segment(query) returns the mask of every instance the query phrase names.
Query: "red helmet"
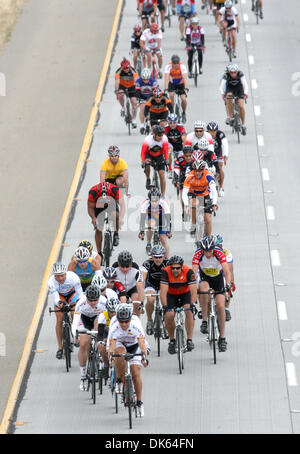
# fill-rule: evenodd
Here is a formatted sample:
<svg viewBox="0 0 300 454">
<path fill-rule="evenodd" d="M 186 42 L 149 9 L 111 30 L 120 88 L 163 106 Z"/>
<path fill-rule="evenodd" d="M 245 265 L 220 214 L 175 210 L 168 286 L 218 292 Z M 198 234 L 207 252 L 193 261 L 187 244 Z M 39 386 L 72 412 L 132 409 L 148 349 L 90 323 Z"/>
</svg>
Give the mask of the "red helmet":
<svg viewBox="0 0 300 454">
<path fill-rule="evenodd" d="M 159 30 L 159 25 L 156 23 L 152 23 L 150 26 L 150 32 L 153 33 L 157 33 Z"/>
<path fill-rule="evenodd" d="M 163 90 L 161 88 L 157 87 L 156 86 L 153 90 L 153 96 L 158 98 L 162 96 L 163 94 Z"/>
<path fill-rule="evenodd" d="M 122 59 L 120 66 L 121 64 L 122 69 L 126 69 L 130 67 L 130 61 L 128 60 L 124 57 L 123 60 Z"/>
<path fill-rule="evenodd" d="M 134 32 L 141 31 L 142 29 L 142 27 L 138 24 L 136 24 L 133 28 Z"/>
</svg>

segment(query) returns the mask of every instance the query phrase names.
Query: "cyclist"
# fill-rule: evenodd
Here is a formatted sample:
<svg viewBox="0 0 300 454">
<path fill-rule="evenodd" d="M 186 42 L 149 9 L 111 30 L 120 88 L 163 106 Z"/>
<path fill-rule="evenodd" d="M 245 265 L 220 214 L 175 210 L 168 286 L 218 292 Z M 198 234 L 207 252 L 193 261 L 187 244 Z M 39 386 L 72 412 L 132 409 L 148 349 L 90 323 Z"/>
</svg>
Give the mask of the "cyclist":
<svg viewBox="0 0 300 454">
<path fill-rule="evenodd" d="M 147 219 L 147 224 L 146 239 L 147 237 L 146 253 L 149 255 L 151 251 L 151 241 L 155 227 L 158 227 L 159 239 L 166 251 L 166 258 L 169 254 L 169 248 L 167 240 L 172 237 L 171 230 L 171 214 L 169 205 L 165 199 L 161 197 L 160 191 L 154 187 L 149 191 L 147 199 L 142 203 L 140 213 L 141 211 L 140 220 L 140 231 L 138 237 L 142 240 L 144 240 L 145 234 L 145 229 L 146 217 Z"/>
<path fill-rule="evenodd" d="M 90 252 L 90 256 L 97 261 L 100 266 L 101 266 L 102 258 L 97 252 L 93 250 L 93 246 L 91 242 L 87 240 L 83 240 L 79 243 L 78 247 L 86 247 L 89 251 Z M 71 257 L 74 258 L 74 257 L 75 256 Z"/>
<path fill-rule="evenodd" d="M 179 23 L 180 37 L 181 41 L 184 41 L 184 32 L 185 22 L 186 18 L 190 18 L 196 14 L 196 11 L 195 0 L 177 0 L 176 2 L 176 6 L 177 14 L 179 17 Z"/>
<path fill-rule="evenodd" d="M 175 255 L 169 259 L 168 264 L 162 271 L 160 287 L 160 294 L 161 302 L 163 307 L 165 326 L 168 332 L 170 339 L 168 350 L 169 354 L 175 354 L 175 340 L 174 336 L 175 330 L 175 323 L 174 321 L 175 313 L 171 310 L 177 307 L 183 307 L 186 309 L 190 309 L 197 301 L 197 287 L 194 272 L 186 265 L 185 265 L 182 257 Z M 187 345 L 187 351 L 190 351 L 194 349 L 194 344 L 192 340 L 193 336 L 194 322 L 193 314 L 191 310 L 185 311 L 186 317 Z"/>
<path fill-rule="evenodd" d="M 198 150 L 194 151 L 192 157 L 195 161 L 195 159 L 200 159 L 204 160 L 207 164 L 208 169 L 215 177 L 215 175 L 219 176 L 219 166 L 216 154 L 212 151 L 209 149 L 210 145 L 209 141 L 205 138 L 201 138 L 198 142 Z"/>
<path fill-rule="evenodd" d="M 150 96 L 145 105 L 144 114 L 145 118 L 150 118 L 150 123 L 152 127 L 159 123 L 163 126 L 166 126 L 167 122 L 166 121 L 168 113 L 173 113 L 173 106 L 170 100 L 166 94 L 164 94 L 163 90 L 158 87 L 154 87 L 151 98 Z"/>
<path fill-rule="evenodd" d="M 236 34 L 235 30 L 239 31 L 240 27 L 240 20 L 237 9 L 233 5 L 232 0 L 227 0 L 224 2 L 224 6 L 219 9 L 218 14 L 217 23 L 222 33 L 223 42 L 226 42 L 226 31 L 231 29 L 232 35 L 232 39 L 233 57 L 236 58 Z"/>
<path fill-rule="evenodd" d="M 145 336 L 140 324 L 133 320 L 132 319 L 132 308 L 126 304 L 119 304 L 116 310 L 116 315 L 118 322 L 112 328 L 110 332 L 110 342 L 108 356 L 110 358 L 111 353 L 119 354 L 132 353 L 143 353 L 143 359 L 139 356 L 134 356 L 130 361 L 131 374 L 137 399 L 137 406 L 139 414 L 142 418 L 144 415 L 144 406 L 142 400 L 142 388 L 141 367 L 142 363 L 145 368 L 148 365 L 146 360 L 148 353 L 145 341 Z M 122 358 L 114 358 L 115 364 L 117 381 L 115 390 L 116 394 L 121 392 L 121 384 L 125 385 L 124 379 L 125 367 L 125 360 Z"/>
<path fill-rule="evenodd" d="M 141 51 L 146 54 L 146 59 L 148 68 L 151 69 L 152 65 L 152 52 L 154 52 L 157 57 L 159 70 L 158 73 L 158 77 L 162 79 L 162 74 L 161 70 L 162 66 L 162 51 L 161 49 L 162 33 L 157 23 L 152 23 L 149 29 L 145 29 L 141 37 L 140 42 Z M 156 77 L 155 76 L 152 71 L 152 76 Z"/>
<path fill-rule="evenodd" d="M 61 262 L 56 262 L 53 266 L 53 274 L 48 281 L 48 289 L 53 301 L 54 309 L 58 310 L 62 309 L 64 301 L 68 304 L 72 309 L 77 302 L 82 300 L 84 296 L 79 277 L 73 271 L 67 271 L 66 265 Z M 56 312 L 56 333 L 58 348 L 56 355 L 56 359 L 62 359 L 63 355 L 62 341 L 63 329 L 63 324 L 64 312 Z M 71 313 L 72 319 L 73 317 L 73 313 Z"/>
<path fill-rule="evenodd" d="M 263 19 L 262 4 L 262 0 L 258 0 L 259 6 L 260 15 L 260 19 Z M 255 5 L 254 4 L 255 0 L 252 0 L 252 5 L 251 9 L 254 13 L 255 9 Z"/>
<path fill-rule="evenodd" d="M 120 64 L 120 66 L 117 70 L 115 74 L 115 93 L 118 100 L 121 106 L 121 116 L 124 117 L 125 115 L 124 100 L 124 96 L 126 89 L 128 92 L 128 96 L 129 96 L 132 108 L 132 127 L 135 128 L 137 127 L 136 121 L 137 107 L 135 84 L 139 76 L 135 69 L 130 65 L 130 61 L 124 57 Z"/>
<path fill-rule="evenodd" d="M 182 194 L 182 199 L 185 207 L 189 207 L 189 195 L 191 199 L 192 214 L 191 219 L 191 227 L 190 234 L 194 235 L 196 231 L 196 210 L 198 202 L 196 197 L 204 197 L 204 219 L 206 235 L 210 235 L 212 230 L 212 212 L 217 209 L 217 194 L 215 180 L 212 174 L 208 171 L 206 162 L 200 159 L 198 159 L 192 162 L 192 170 L 185 179 Z"/>
<path fill-rule="evenodd" d="M 159 293 L 160 287 L 160 283 L 162 271 L 168 264 L 168 260 L 166 257 L 166 251 L 164 247 L 160 245 L 155 245 L 151 250 L 151 258 L 145 260 L 140 268 L 143 275 L 143 279 L 145 283 L 145 294 L 152 294 Z M 150 296 L 147 297 L 146 310 L 147 316 L 146 335 L 152 335 L 154 327 L 152 317 L 154 310 L 155 297 Z"/>
<path fill-rule="evenodd" d="M 153 89 L 158 86 L 157 80 L 151 76 L 151 70 L 147 68 L 144 68 L 141 73 L 141 77 L 136 81 L 136 92 L 139 103 L 140 111 L 139 115 L 140 117 L 140 133 L 143 134 L 145 133 L 144 115 L 145 105 L 148 99 L 152 97 L 153 93 Z"/>
<path fill-rule="evenodd" d="M 173 182 L 174 186 L 179 188 L 180 192 L 180 196 L 182 207 L 182 220 L 185 221 L 184 205 L 182 199 L 182 195 L 183 185 L 186 178 L 189 173 L 192 169 L 192 154 L 193 150 L 191 146 L 186 146 L 186 144 L 183 148 L 183 154 L 178 156 L 178 158 L 175 163 L 174 167 Z"/>
<path fill-rule="evenodd" d="M 100 289 L 101 295 L 100 294 L 99 304 L 101 303 L 103 306 L 103 310 L 105 310 L 107 299 L 112 298 L 118 299 L 118 296 L 116 292 L 112 289 L 107 287 L 107 280 L 103 275 L 102 273 L 100 274 L 95 275 L 92 281 L 92 285 L 96 286 Z"/>
<path fill-rule="evenodd" d="M 206 123 L 204 121 L 198 120 L 194 122 L 194 132 L 189 133 L 186 137 L 185 144 L 186 146 L 190 145 L 195 150 L 199 149 L 199 141 L 203 138 L 207 139 L 209 142 L 209 150 L 212 151 L 214 150 L 213 140 L 211 135 L 207 132 L 205 131 L 206 127 Z"/>
<path fill-rule="evenodd" d="M 199 287 L 200 291 L 207 291 L 211 288 L 216 291 L 224 292 L 216 295 L 216 303 L 218 314 L 218 320 L 220 333 L 220 337 L 218 341 L 219 351 L 225 352 L 227 348 L 227 344 L 225 336 L 225 293 L 230 287 L 231 277 L 225 254 L 223 253 L 221 249 L 216 247 L 215 237 L 212 235 L 203 238 L 200 242 L 200 248 L 195 251 L 192 262 L 193 271 L 196 273 L 200 272 L 200 283 Z M 200 302 L 202 310 L 202 318 L 203 320 L 200 329 L 201 333 L 208 334 L 207 323 L 209 298 L 208 295 L 200 295 Z M 224 273 L 226 284 L 226 288 L 224 284 L 223 272 Z"/>
<path fill-rule="evenodd" d="M 103 373 L 103 377 L 106 381 L 108 378 L 109 367 L 108 360 L 106 350 L 108 333 L 111 320 L 116 314 L 116 309 L 120 302 L 117 298 L 109 298 L 106 303 L 106 310 L 98 315 L 98 332 L 97 341 L 102 343 L 98 345 L 98 349 L 102 357 L 104 365 Z"/>
<path fill-rule="evenodd" d="M 88 249 L 82 246 L 80 246 L 75 250 L 74 255 L 71 260 L 68 266 L 68 271 L 71 271 L 77 274 L 80 279 L 83 292 L 90 285 L 95 274 L 95 273 L 100 272 L 100 267 L 99 262 L 91 257 Z"/>
<path fill-rule="evenodd" d="M 199 21 L 198 17 L 193 17 L 191 20 L 189 25 L 186 30 L 186 40 L 188 59 L 188 77 L 191 78 L 193 77 L 193 67 L 192 69 L 193 59 L 194 48 L 195 46 L 198 54 L 199 69 L 199 73 L 202 74 L 203 55 L 205 47 L 205 32 L 202 26 L 199 25 Z"/>
<path fill-rule="evenodd" d="M 231 283 L 231 288 L 228 292 L 226 296 L 225 310 L 226 312 L 226 321 L 230 321 L 232 317 L 229 309 L 230 303 L 230 296 L 232 299 L 233 295 L 232 292 L 236 291 L 236 287 L 234 281 L 233 261 L 233 257 L 231 252 L 223 246 L 223 239 L 221 235 L 216 233 L 215 238 L 216 246 L 220 248 L 224 253 L 226 257 L 227 264 L 228 264 L 231 277 L 230 281 Z"/>
<path fill-rule="evenodd" d="M 142 274 L 139 269 L 139 265 L 135 262 L 134 263 L 132 255 L 129 251 L 125 250 L 119 253 L 117 261 L 112 266 L 116 269 L 117 275 L 117 280 L 123 284 L 125 288 L 128 298 L 131 298 L 132 301 L 139 301 L 139 303 L 133 303 L 134 315 L 140 315 L 143 311 L 142 306 L 144 299 L 144 290 Z"/>
<path fill-rule="evenodd" d="M 165 168 L 168 163 L 168 140 L 164 133 L 164 128 L 158 124 L 153 127 L 153 133 L 146 137 L 142 145 L 141 155 L 142 167 L 145 167 L 146 183 L 146 188 L 148 191 L 151 187 L 150 172 L 150 167 L 151 163 L 155 164 L 157 169 L 160 181 L 161 193 L 164 198 L 166 185 L 165 174 Z"/>
<path fill-rule="evenodd" d="M 185 123 L 186 121 L 187 95 L 188 87 L 187 70 L 185 65 L 180 61 L 179 55 L 173 55 L 171 58 L 171 62 L 165 67 L 165 71 L 164 86 L 166 92 L 168 90 L 173 107 L 174 105 L 174 99 L 175 93 L 179 95 L 181 99 L 182 115 L 182 122 Z"/>
<path fill-rule="evenodd" d="M 102 255 L 102 232 L 105 216 L 105 210 L 107 210 L 108 216 L 113 222 L 115 230 L 113 237 L 113 245 L 118 247 L 119 241 L 119 224 L 120 216 L 119 218 L 120 207 L 121 205 L 121 213 L 122 217 L 125 210 L 124 201 L 121 191 L 117 186 L 107 182 L 103 182 L 92 187 L 89 192 L 88 199 L 88 213 L 91 218 L 95 231 L 95 241 L 99 255 Z"/>
<path fill-rule="evenodd" d="M 183 145 L 186 138 L 186 131 L 184 127 L 178 123 L 178 119 L 177 115 L 173 113 L 167 117 L 168 125 L 165 129 L 165 135 L 167 136 L 169 144 L 169 177 L 172 178 L 172 153 L 174 153 L 174 163 L 181 152 L 182 155 Z"/>
<path fill-rule="evenodd" d="M 211 135 L 214 141 L 214 151 L 217 157 L 219 168 L 219 190 L 218 194 L 220 198 L 224 196 L 224 190 L 223 186 L 224 182 L 224 175 L 223 162 L 226 167 L 227 162 L 229 150 L 227 137 L 226 137 L 224 132 L 220 130 L 217 123 L 212 121 L 207 124 L 207 130 Z"/>
<path fill-rule="evenodd" d="M 155 22 L 155 17 L 157 13 L 157 0 L 138 0 L 138 12 L 140 17 L 141 15 L 142 25 L 142 29 L 145 30 L 149 21 L 149 16 L 150 18 L 152 23 Z"/>
<path fill-rule="evenodd" d="M 142 27 L 138 24 L 136 24 L 133 29 L 133 33 L 131 37 L 131 49 L 133 57 L 133 67 L 137 69 L 137 65 L 138 55 L 141 51 L 140 44 L 140 39 L 142 35 Z M 144 55 L 143 57 L 143 63 L 144 61 Z"/>
<path fill-rule="evenodd" d="M 220 86 L 220 90 L 223 100 L 225 100 L 226 110 L 227 115 L 226 124 L 230 124 L 230 126 L 233 126 L 234 107 L 233 102 L 234 97 L 238 98 L 237 102 L 239 106 L 242 125 L 242 134 L 246 136 L 247 129 L 245 125 L 245 115 L 244 98 L 247 99 L 248 97 L 248 85 L 245 77 L 242 71 L 240 71 L 237 64 L 229 64 L 224 75 L 222 77 Z"/>
<path fill-rule="evenodd" d="M 160 12 L 161 22 L 161 29 L 163 33 L 165 30 L 164 24 L 165 22 L 165 17 L 167 6 L 167 4 L 168 0 L 158 0 L 158 8 Z"/>
<path fill-rule="evenodd" d="M 128 194 L 129 179 L 128 178 L 128 165 L 126 161 L 120 157 L 120 150 L 118 146 L 112 145 L 108 148 L 108 157 L 102 162 L 100 170 L 100 183 L 106 181 L 121 188 L 126 188 L 126 194 Z"/>
<path fill-rule="evenodd" d="M 80 314 L 79 320 L 77 326 L 77 332 L 79 336 L 80 345 L 78 352 L 78 358 L 80 369 L 81 378 L 80 381 L 80 390 L 84 391 L 87 390 L 86 369 L 87 360 L 89 355 L 91 341 L 91 337 L 85 332 L 92 330 L 97 330 L 97 320 L 100 313 L 104 308 L 100 305 L 99 307 L 100 290 L 97 286 L 91 285 L 86 288 L 86 296 L 85 300 L 76 305 L 76 312 Z"/>
<path fill-rule="evenodd" d="M 110 289 L 114 291 L 117 295 L 121 303 L 126 303 L 127 299 L 126 294 L 126 290 L 124 286 L 121 282 L 117 281 L 117 273 L 115 268 L 111 266 L 110 267 L 106 267 L 103 271 L 103 277 L 106 279 L 107 283 L 107 289 Z"/>
</svg>

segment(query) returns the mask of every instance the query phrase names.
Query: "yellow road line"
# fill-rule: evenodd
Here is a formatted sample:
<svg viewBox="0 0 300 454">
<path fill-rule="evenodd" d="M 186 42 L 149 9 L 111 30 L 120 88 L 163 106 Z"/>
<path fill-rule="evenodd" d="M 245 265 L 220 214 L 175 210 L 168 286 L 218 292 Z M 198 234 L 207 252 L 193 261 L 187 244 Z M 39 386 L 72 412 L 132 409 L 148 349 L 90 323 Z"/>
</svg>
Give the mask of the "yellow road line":
<svg viewBox="0 0 300 454">
<path fill-rule="evenodd" d="M 100 77 L 94 102 L 83 143 L 66 203 L 59 227 L 58 232 L 51 251 L 43 278 L 41 288 L 32 321 L 31 322 L 18 368 L 8 399 L 0 427 L 0 434 L 6 434 L 9 427 L 27 365 L 32 351 L 32 347 L 35 337 L 40 319 L 48 293 L 48 280 L 50 276 L 53 264 L 58 257 L 72 207 L 73 200 L 77 190 L 81 175 L 89 150 L 92 141 L 94 128 L 100 103 L 108 72 L 113 49 L 115 41 L 124 0 L 118 0 L 118 3 L 111 33 Z"/>
</svg>

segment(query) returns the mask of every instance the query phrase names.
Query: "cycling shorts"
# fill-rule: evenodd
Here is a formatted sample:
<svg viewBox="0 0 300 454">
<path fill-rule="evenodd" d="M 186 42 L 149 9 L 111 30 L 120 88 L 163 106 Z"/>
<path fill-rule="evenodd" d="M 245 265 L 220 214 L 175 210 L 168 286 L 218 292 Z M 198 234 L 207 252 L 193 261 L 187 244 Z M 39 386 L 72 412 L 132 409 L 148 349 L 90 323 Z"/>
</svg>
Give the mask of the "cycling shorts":
<svg viewBox="0 0 300 454">
<path fill-rule="evenodd" d="M 216 291 L 224 291 L 225 293 L 224 282 L 224 277 L 222 272 L 218 275 L 214 277 L 209 276 L 202 272 L 201 268 L 199 274 L 200 278 L 200 282 L 204 281 L 208 282 L 208 283 L 210 287 L 211 288 Z"/>
<path fill-rule="evenodd" d="M 183 83 L 179 84 L 175 84 L 171 82 L 169 82 L 168 87 L 168 92 L 175 92 L 179 95 L 186 94 L 185 91 L 185 87 Z"/>
<path fill-rule="evenodd" d="M 191 303 L 191 296 L 190 292 L 186 292 L 188 293 L 178 294 L 173 294 L 167 293 L 167 308 L 169 309 L 173 309 L 177 307 L 182 307 L 188 304 L 189 306 Z"/>
<path fill-rule="evenodd" d="M 212 202 L 210 196 L 208 195 L 206 196 L 204 196 L 204 207 L 208 206 L 206 205 L 211 205 Z M 204 213 L 212 214 L 213 210 L 213 208 L 211 207 L 207 208 L 204 208 Z M 189 196 L 194 199 L 194 198 L 199 197 L 192 193 L 188 193 L 188 197 Z"/>
<path fill-rule="evenodd" d="M 128 94 L 129 98 L 136 97 L 136 91 L 135 86 L 133 86 L 128 88 L 124 86 L 120 83 L 119 87 L 119 91 L 125 91 L 126 89 L 128 90 Z"/>
<path fill-rule="evenodd" d="M 146 153 L 145 159 L 151 159 L 151 161 L 155 161 L 157 166 L 157 171 L 164 170 L 165 170 L 165 159 L 163 154 L 156 157 L 151 156 L 151 155 Z"/>
<path fill-rule="evenodd" d="M 151 126 L 158 124 L 158 120 L 166 120 L 168 116 L 169 112 L 167 109 L 166 111 L 158 113 L 150 111 L 150 122 Z"/>
<path fill-rule="evenodd" d="M 235 96 L 239 98 L 244 98 L 244 89 L 242 83 L 237 84 L 239 85 L 233 86 L 226 84 L 225 94 L 226 93 L 232 93 L 234 97 Z"/>
</svg>

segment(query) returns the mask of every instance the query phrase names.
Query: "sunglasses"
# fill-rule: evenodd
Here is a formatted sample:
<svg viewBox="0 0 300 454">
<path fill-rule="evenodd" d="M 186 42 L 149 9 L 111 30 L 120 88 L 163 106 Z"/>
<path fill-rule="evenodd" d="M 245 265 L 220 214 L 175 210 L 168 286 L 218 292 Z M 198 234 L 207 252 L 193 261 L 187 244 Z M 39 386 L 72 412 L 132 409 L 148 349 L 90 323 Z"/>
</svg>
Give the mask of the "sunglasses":
<svg viewBox="0 0 300 454">
<path fill-rule="evenodd" d="M 178 267 L 171 266 L 171 270 L 180 270 L 181 268 L 181 266 L 176 266 Z"/>
<path fill-rule="evenodd" d="M 125 321 L 118 320 L 119 323 L 122 324 L 126 324 L 130 322 L 130 319 L 129 319 Z"/>
<path fill-rule="evenodd" d="M 195 129 L 195 132 L 204 132 L 204 129 Z"/>
</svg>

